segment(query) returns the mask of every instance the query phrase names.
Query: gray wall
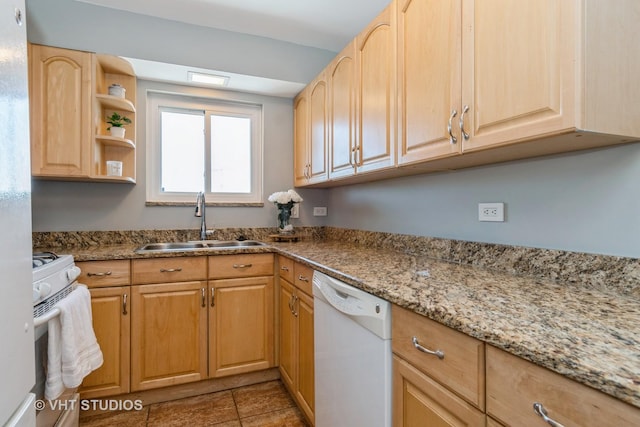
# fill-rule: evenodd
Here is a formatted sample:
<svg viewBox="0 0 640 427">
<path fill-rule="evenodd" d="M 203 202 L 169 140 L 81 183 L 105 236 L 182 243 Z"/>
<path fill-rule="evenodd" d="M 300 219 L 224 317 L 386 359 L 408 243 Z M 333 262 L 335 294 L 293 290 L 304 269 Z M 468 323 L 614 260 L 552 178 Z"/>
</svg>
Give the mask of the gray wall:
<svg viewBox="0 0 640 427">
<path fill-rule="evenodd" d="M 145 206 L 146 196 L 146 166 L 145 155 L 147 144 L 145 121 L 146 113 L 146 90 L 151 89 L 173 92 L 178 89 L 193 95 L 210 96 L 222 99 L 259 103 L 263 105 L 264 129 L 264 192 L 265 200 L 271 193 L 292 188 L 293 184 L 293 132 L 292 99 L 176 86 L 155 82 L 138 81 L 137 125 L 137 185 L 123 184 L 62 182 L 34 180 L 32 192 L 33 226 L 34 231 L 65 231 L 199 228 L 199 221 L 194 216 L 194 206 Z M 277 213 L 273 204 L 266 202 L 264 207 L 208 207 L 207 212 L 207 226 L 219 228 L 234 227 L 275 227 Z M 293 219 L 293 225 L 323 225 L 325 219 L 311 216 L 312 207 L 325 199 L 324 190 L 308 190 L 299 191 L 304 200 L 301 206 L 299 219 Z"/>
<path fill-rule="evenodd" d="M 156 61 L 269 78 L 307 84 L 335 56 L 335 52 L 259 37 L 186 24 L 102 7 L 72 0 L 26 0 L 28 40 L 34 43 Z"/>
<path fill-rule="evenodd" d="M 454 172 L 409 177 L 332 189 L 329 194 L 329 215 L 327 224 L 332 226 L 476 241 L 635 257 L 640 257 L 640 142 L 613 148 L 509 163 Z M 506 221 L 502 223 L 478 222 L 478 202 L 505 202 Z"/>
</svg>

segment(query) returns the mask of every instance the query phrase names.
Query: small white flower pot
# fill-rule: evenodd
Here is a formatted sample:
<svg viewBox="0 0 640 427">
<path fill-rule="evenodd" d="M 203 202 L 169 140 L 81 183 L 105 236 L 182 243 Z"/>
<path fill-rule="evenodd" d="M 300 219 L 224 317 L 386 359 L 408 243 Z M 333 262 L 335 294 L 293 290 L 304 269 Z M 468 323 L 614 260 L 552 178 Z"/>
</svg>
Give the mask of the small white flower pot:
<svg viewBox="0 0 640 427">
<path fill-rule="evenodd" d="M 124 138 L 126 129 L 123 127 L 118 127 L 112 126 L 110 129 L 111 136 L 120 138 Z"/>
</svg>

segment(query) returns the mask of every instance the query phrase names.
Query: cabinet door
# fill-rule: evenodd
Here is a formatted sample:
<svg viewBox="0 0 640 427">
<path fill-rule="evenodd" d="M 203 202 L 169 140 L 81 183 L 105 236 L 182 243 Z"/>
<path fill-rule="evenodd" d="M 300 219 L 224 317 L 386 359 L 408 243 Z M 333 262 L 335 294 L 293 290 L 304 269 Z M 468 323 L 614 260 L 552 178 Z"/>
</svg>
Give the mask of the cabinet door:
<svg viewBox="0 0 640 427">
<path fill-rule="evenodd" d="M 461 1 L 421 0 L 403 0 L 398 2 L 397 16 L 398 28 L 398 76 L 399 124 L 398 163 L 403 164 L 444 157 L 460 153 L 461 145 L 458 118 L 460 113 L 461 85 Z M 449 133 L 448 124 L 451 117 L 451 131 L 455 138 L 455 144 Z"/>
<path fill-rule="evenodd" d="M 94 398 L 129 393 L 130 359 L 130 311 L 127 300 L 130 294 L 130 286 L 118 287 L 96 288 L 90 289 L 91 297 L 91 305 L 94 331 L 102 352 L 104 361 L 101 367 L 85 377 L 79 390 L 83 398 Z"/>
<path fill-rule="evenodd" d="M 463 88 L 462 105 L 470 107 L 464 118 L 464 126 L 471 138 L 463 141 L 463 151 L 470 151 L 512 143 L 519 140 L 570 130 L 575 124 L 575 87 L 577 76 L 577 2 L 558 0 L 509 0 L 500 2 L 500 8 L 489 2 L 476 1 L 464 2 L 463 21 Z"/>
<path fill-rule="evenodd" d="M 304 186 L 308 184 L 308 163 L 309 115 L 308 87 L 301 91 L 294 100 L 294 178 L 295 186 Z"/>
<path fill-rule="evenodd" d="M 266 369 L 274 366 L 274 294 L 272 277 L 259 277 L 237 279 L 217 280 L 209 282 L 210 307 L 209 320 L 209 377 L 218 377 Z"/>
<path fill-rule="evenodd" d="M 481 412 L 459 398 L 400 358 L 393 355 L 393 425 L 399 427 L 419 427 L 423 426 L 442 427 L 485 426 L 485 415 Z"/>
<path fill-rule="evenodd" d="M 356 80 L 355 41 L 352 41 L 332 62 L 328 69 L 329 104 L 328 108 L 329 116 L 329 131 L 330 149 L 329 174 L 330 179 L 353 175 L 357 169 L 354 160 L 354 151 L 356 144 L 356 126 L 355 122 L 356 114 L 355 108 L 356 104 Z"/>
<path fill-rule="evenodd" d="M 30 77 L 30 119 L 32 175 L 38 176 L 85 177 L 90 176 L 92 137 L 90 125 L 92 121 L 92 91 L 91 87 L 93 68 L 93 57 L 91 53 L 30 44 L 29 55 Z"/>
<path fill-rule="evenodd" d="M 280 286 L 279 295 L 279 356 L 280 360 L 279 365 L 282 380 L 292 393 L 294 393 L 297 376 L 297 365 L 296 361 L 297 345 L 297 322 L 294 316 L 292 307 L 294 292 L 293 286 L 284 280 L 279 281 Z"/>
<path fill-rule="evenodd" d="M 315 395 L 315 390 L 314 371 L 315 367 L 314 360 L 314 304 L 312 298 L 300 291 L 296 291 L 297 297 L 295 307 L 298 323 L 298 343 L 297 347 L 298 353 L 298 367 L 296 396 L 301 408 L 310 420 L 314 421 Z"/>
<path fill-rule="evenodd" d="M 390 5 L 356 38 L 357 48 L 357 64 L 359 88 L 358 97 L 358 144 L 356 152 L 358 171 L 363 172 L 393 166 L 395 161 L 395 72 L 395 38 L 392 23 L 392 15 L 393 9 Z"/>
<path fill-rule="evenodd" d="M 207 285 L 205 281 L 132 286 L 132 307 L 131 390 L 136 391 L 201 380 L 207 378 Z"/>
<path fill-rule="evenodd" d="M 309 183 L 314 183 L 326 181 L 328 177 L 327 161 L 327 84 L 323 72 L 315 81 L 311 83 L 309 95 L 310 138 L 308 151 L 309 155 Z"/>
</svg>

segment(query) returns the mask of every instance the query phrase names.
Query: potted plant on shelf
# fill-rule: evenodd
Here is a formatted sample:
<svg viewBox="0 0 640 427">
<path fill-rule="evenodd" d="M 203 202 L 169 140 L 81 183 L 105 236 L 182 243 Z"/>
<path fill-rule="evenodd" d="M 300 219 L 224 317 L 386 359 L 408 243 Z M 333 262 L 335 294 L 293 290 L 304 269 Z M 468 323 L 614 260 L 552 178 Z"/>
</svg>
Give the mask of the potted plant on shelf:
<svg viewBox="0 0 640 427">
<path fill-rule="evenodd" d="M 124 138 L 125 132 L 124 125 L 132 123 L 129 117 L 123 116 L 116 112 L 113 112 L 113 114 L 107 117 L 107 122 L 110 126 L 106 129 L 111 132 L 111 135 L 115 137 Z"/>
</svg>

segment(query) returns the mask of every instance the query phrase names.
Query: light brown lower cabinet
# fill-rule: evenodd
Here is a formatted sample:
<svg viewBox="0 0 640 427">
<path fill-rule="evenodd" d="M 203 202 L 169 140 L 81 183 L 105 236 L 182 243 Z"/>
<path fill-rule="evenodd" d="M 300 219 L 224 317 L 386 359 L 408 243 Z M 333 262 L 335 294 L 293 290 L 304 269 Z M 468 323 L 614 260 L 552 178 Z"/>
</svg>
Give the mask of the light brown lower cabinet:
<svg viewBox="0 0 640 427">
<path fill-rule="evenodd" d="M 279 257 L 280 268 L 285 267 L 285 274 L 281 274 L 279 280 L 279 331 L 280 369 L 282 381 L 292 394 L 307 419 L 314 425 L 315 396 L 314 357 L 314 304 L 312 296 L 301 289 L 309 290 L 313 271 L 309 268 L 284 257 Z M 300 283 L 300 288 L 283 278 L 294 278 L 294 283 Z"/>
<path fill-rule="evenodd" d="M 130 260 L 107 260 L 105 261 L 88 261 L 75 263 L 81 270 L 78 282 L 88 285 L 91 295 L 91 302 L 93 326 L 97 340 L 103 354 L 103 365 L 85 378 L 79 389 L 82 399 L 97 398 L 128 393 L 130 389 L 130 333 L 131 323 L 130 300 L 131 293 L 130 280 Z"/>
<path fill-rule="evenodd" d="M 640 409 L 632 406 L 603 393 L 494 347 L 487 345 L 487 414 L 506 426 L 543 426 L 547 425 L 541 416 L 534 411 L 534 404 L 539 403 L 549 418 L 567 427 L 573 426 L 590 427 L 623 427 L 640 426 Z"/>
<path fill-rule="evenodd" d="M 210 310 L 209 315 L 209 377 L 220 377 L 271 368 L 275 365 L 274 342 L 274 293 L 273 276 L 215 280 L 209 281 Z"/>
<path fill-rule="evenodd" d="M 485 425 L 485 414 L 481 412 L 402 359 L 394 354 L 393 359 L 393 425 L 408 427 L 459 427 L 466 426 L 480 427 Z"/>
<path fill-rule="evenodd" d="M 130 311 L 128 305 L 128 300 L 131 290 L 130 286 L 91 288 L 91 305 L 94 331 L 103 355 L 103 362 L 102 366 L 87 376 L 83 381 L 79 390 L 83 398 L 96 398 L 126 393 L 130 391 L 129 385 L 130 377 Z"/>
<path fill-rule="evenodd" d="M 132 313 L 131 354 L 131 391 L 138 391 L 207 379 L 207 281 L 193 281 L 191 282 L 167 283 L 133 286 L 131 306 Z"/>
</svg>

